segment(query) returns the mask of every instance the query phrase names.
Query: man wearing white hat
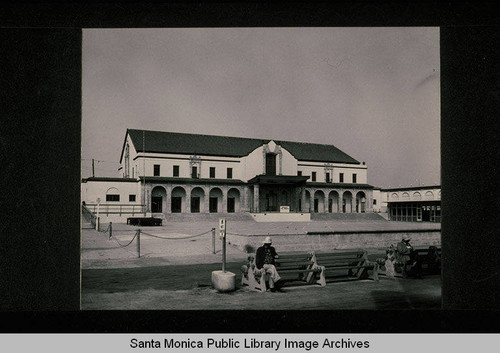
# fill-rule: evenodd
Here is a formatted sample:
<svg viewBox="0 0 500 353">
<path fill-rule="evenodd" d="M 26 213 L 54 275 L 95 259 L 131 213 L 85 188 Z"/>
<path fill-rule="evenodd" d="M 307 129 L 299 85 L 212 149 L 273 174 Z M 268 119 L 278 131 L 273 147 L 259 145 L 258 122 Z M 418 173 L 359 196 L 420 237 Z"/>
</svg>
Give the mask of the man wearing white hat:
<svg viewBox="0 0 500 353">
<path fill-rule="evenodd" d="M 271 246 L 272 242 L 271 238 L 268 235 L 263 242 L 264 245 L 258 248 L 256 252 L 256 256 L 255 260 L 257 269 L 261 269 L 264 268 L 269 275 L 269 286 L 272 292 L 276 291 L 275 284 L 280 278 L 275 266 L 275 259 L 279 257 L 274 247 Z"/>
</svg>

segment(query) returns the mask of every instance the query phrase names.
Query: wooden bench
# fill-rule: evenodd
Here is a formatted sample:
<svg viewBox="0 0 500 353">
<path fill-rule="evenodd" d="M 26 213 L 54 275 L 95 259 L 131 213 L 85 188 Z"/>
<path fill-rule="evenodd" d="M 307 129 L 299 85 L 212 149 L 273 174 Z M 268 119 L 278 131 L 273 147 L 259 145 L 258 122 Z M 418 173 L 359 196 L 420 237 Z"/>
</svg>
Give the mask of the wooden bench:
<svg viewBox="0 0 500 353">
<path fill-rule="evenodd" d="M 419 277 L 425 274 L 440 274 L 441 266 L 441 249 L 435 246 L 430 246 L 427 248 L 414 248 L 416 264 L 407 270 L 402 268 L 403 264 L 396 262 L 387 264 L 387 256 L 386 254 L 385 265 L 381 266 L 379 274 L 394 278 L 405 278 L 413 276 Z M 396 257 L 397 250 L 393 248 L 394 254 L 388 253 L 388 256 Z M 404 266 L 409 266 L 413 264 L 408 263 Z M 391 269 L 386 267 L 390 265 L 393 267 Z"/>
<path fill-rule="evenodd" d="M 162 220 L 161 218 L 147 217 L 131 217 L 127 218 L 127 224 L 133 225 L 144 226 L 161 226 L 162 224 Z"/>
<path fill-rule="evenodd" d="M 327 274 L 331 274 L 335 272 L 340 273 L 340 275 L 358 279 L 364 279 L 369 278 L 368 274 L 368 270 L 373 270 L 372 279 L 378 282 L 378 270 L 379 266 L 376 262 L 372 262 L 368 260 L 366 251 L 362 250 L 356 250 L 354 251 L 342 251 L 327 253 L 318 252 L 313 254 L 314 268 L 320 268 L 318 279 L 314 278 L 314 282 L 324 286 L 326 285 L 326 280 Z"/>
<path fill-rule="evenodd" d="M 430 246 L 427 248 L 417 248 L 413 250 L 417 253 L 416 259 L 420 266 L 421 274 L 440 274 L 441 270 L 441 248 L 434 246 Z"/>
<path fill-rule="evenodd" d="M 312 253 L 290 253 L 288 254 L 279 254 L 279 258 L 275 259 L 275 266 L 280 277 L 281 277 L 280 282 L 300 281 L 306 284 L 313 284 L 314 274 L 319 272 L 322 270 L 317 267 L 312 259 L 313 255 Z M 241 267 L 242 275 L 241 285 L 248 285 L 251 290 L 258 290 L 264 293 L 267 289 L 266 281 L 268 275 L 264 269 L 257 269 L 255 265 L 255 256 L 250 254 L 247 264 Z"/>
</svg>

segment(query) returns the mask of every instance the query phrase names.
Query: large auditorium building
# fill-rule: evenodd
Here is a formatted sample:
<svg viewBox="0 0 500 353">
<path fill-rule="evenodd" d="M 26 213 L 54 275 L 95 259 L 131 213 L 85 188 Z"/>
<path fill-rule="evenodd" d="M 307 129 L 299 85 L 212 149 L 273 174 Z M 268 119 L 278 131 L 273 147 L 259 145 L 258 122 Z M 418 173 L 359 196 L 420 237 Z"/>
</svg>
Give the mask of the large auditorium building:
<svg viewBox="0 0 500 353">
<path fill-rule="evenodd" d="M 82 179 L 82 199 L 89 206 L 99 203 L 101 209 L 121 213 L 142 212 L 158 216 L 174 213 L 230 213 L 247 212 L 255 214 L 272 213 L 356 213 L 373 212 L 373 187 L 367 183 L 367 166 L 332 145 L 285 141 L 178 133 L 128 129 L 124 139 L 120 161 L 119 178 L 103 178 L 95 177 Z"/>
</svg>

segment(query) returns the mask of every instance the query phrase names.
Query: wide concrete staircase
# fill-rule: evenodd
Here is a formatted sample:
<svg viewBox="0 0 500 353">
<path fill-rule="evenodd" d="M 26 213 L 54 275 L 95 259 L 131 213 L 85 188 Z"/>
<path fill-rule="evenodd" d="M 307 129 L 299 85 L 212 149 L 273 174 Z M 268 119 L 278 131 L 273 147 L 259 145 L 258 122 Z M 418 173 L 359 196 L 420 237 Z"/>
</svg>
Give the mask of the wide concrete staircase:
<svg viewBox="0 0 500 353">
<path fill-rule="evenodd" d="M 313 221 L 317 220 L 318 221 L 331 221 L 354 222 L 364 222 L 362 223 L 371 222 L 387 222 L 387 220 L 377 213 L 311 213 L 311 220 Z"/>
</svg>

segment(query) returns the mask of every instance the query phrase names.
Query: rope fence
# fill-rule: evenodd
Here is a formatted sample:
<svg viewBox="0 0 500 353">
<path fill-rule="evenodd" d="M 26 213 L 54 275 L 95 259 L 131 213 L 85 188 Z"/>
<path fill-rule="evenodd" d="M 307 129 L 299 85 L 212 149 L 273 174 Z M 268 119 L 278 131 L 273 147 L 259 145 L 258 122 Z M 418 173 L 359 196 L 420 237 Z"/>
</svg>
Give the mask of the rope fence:
<svg viewBox="0 0 500 353">
<path fill-rule="evenodd" d="M 137 238 L 140 231 L 139 230 L 137 231 L 136 232 L 134 236 L 127 245 L 123 245 L 115 238 L 117 237 L 112 237 L 113 240 L 118 243 L 119 246 L 123 248 L 127 247 Z"/>
<path fill-rule="evenodd" d="M 141 233 L 145 235 L 146 235 L 157 238 L 168 240 L 181 240 L 193 238 L 202 236 L 212 232 L 212 230 L 199 234 L 185 237 L 164 237 L 147 233 L 142 231 Z"/>
<path fill-rule="evenodd" d="M 113 225 L 111 221 L 105 231 L 100 229 L 100 225 L 98 222 L 97 231 L 100 233 L 109 233 L 109 240 L 113 239 L 121 248 L 125 248 L 129 246 L 136 240 L 137 252 L 138 257 L 140 257 L 140 243 L 141 235 L 145 235 L 151 237 L 159 239 L 168 240 L 182 240 L 195 238 L 203 236 L 210 233 L 212 234 L 212 253 L 215 254 L 215 228 L 213 228 L 208 231 L 199 234 L 186 236 L 182 237 L 167 237 L 153 234 L 145 232 L 140 229 L 136 230 L 120 230 L 120 233 L 130 231 L 135 231 L 133 238 L 125 245 L 120 242 L 113 234 Z"/>
</svg>

